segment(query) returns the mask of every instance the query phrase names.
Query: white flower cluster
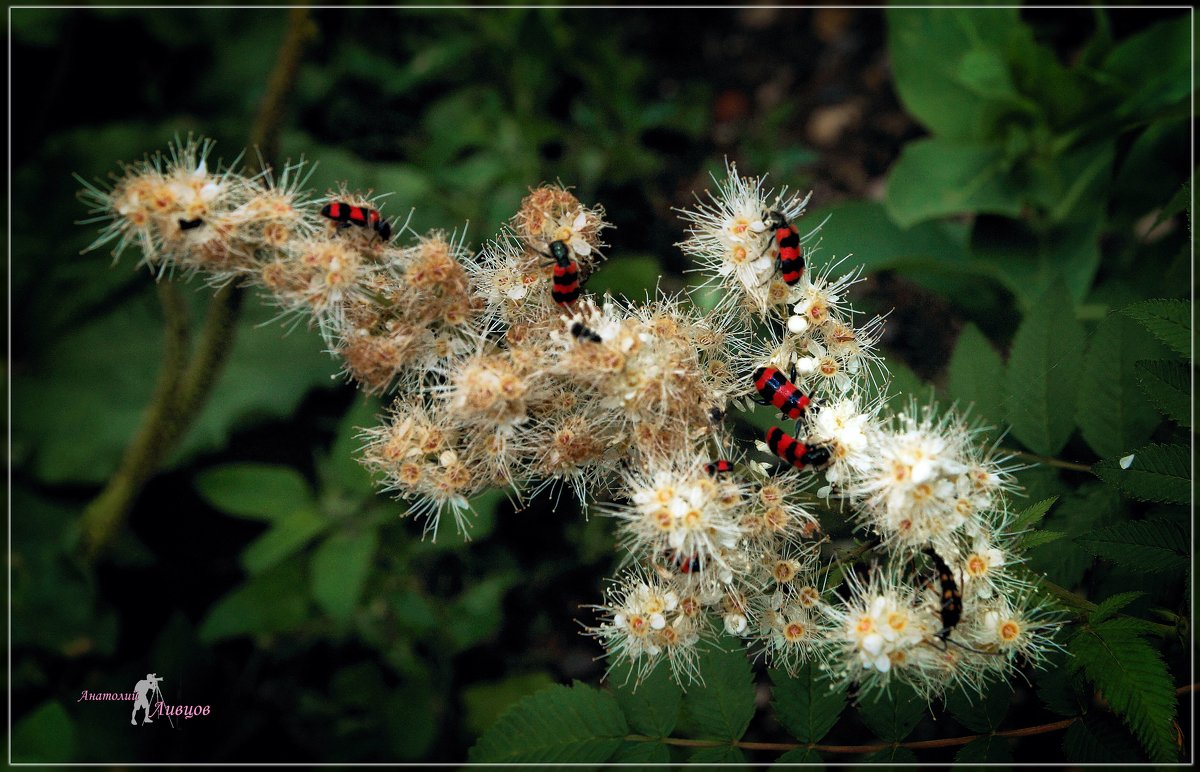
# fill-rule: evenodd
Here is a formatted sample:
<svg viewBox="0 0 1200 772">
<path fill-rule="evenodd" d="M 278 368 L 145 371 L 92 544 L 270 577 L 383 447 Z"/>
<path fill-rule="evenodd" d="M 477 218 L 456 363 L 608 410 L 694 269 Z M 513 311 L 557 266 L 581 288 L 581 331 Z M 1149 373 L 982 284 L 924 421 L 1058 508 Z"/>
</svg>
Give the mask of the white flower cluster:
<svg viewBox="0 0 1200 772">
<path fill-rule="evenodd" d="M 612 662 L 629 662 L 638 679 L 665 660 L 680 683 L 699 680 L 698 653 L 722 633 L 742 637 L 772 663 L 791 671 L 811 661 L 869 688 L 900 678 L 931 694 L 960 682 L 976 687 L 1046 652 L 1052 621 L 1017 576 L 1006 504 L 1014 486 L 1007 458 L 984 446 L 958 415 L 914 406 L 888 418 L 880 395 L 887 373 L 876 350 L 882 319 L 859 324 L 847 295 L 859 272 L 836 275 L 837 262 L 808 271 L 815 231 L 802 235 L 796 226 L 808 199 L 773 193 L 730 167 L 715 196 L 685 214 L 691 233 L 681 245 L 720 294 L 715 310 L 706 312 L 687 293 L 635 302 L 590 296 L 584 283 L 602 259 L 604 215 L 559 186 L 533 189 L 504 230 L 473 257 L 459 236 L 440 231 L 418 234 L 383 217 L 374 198 L 342 189 L 315 200 L 303 191 L 302 165 L 289 166 L 278 176 L 209 168 L 211 143 L 188 141 L 124 170 L 109 189 L 88 184 L 83 195 L 105 226 L 94 245 L 139 246 L 144 263 L 160 275 L 179 267 L 221 284 L 235 281 L 257 287 L 286 313 L 319 329 L 348 376 L 366 391 L 393 395 L 390 413 L 380 425 L 364 430 L 363 463 L 435 533 L 446 510 L 466 536 L 472 496 L 502 487 L 518 500 L 553 486 L 572 489 L 583 505 L 602 492 L 629 564 L 610 589 L 589 632 L 603 643 Z M 884 558 L 861 577 L 848 566 L 845 585 L 832 582 L 816 511 L 853 519 Z M 787 417 L 788 432 L 774 427 L 756 447 L 777 457 L 781 470 L 750 458 L 726 413 L 756 397 Z"/>
</svg>

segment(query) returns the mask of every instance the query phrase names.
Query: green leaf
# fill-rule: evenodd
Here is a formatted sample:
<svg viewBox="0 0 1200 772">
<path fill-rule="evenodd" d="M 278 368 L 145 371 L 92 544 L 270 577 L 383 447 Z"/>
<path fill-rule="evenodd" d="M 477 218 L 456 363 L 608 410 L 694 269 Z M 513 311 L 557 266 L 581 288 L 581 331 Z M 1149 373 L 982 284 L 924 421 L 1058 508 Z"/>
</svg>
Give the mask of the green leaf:
<svg viewBox="0 0 1200 772">
<path fill-rule="evenodd" d="M 1100 457 L 1115 456 L 1146 441 L 1160 421 L 1158 414 L 1141 396 L 1136 381 L 1135 362 L 1158 348 L 1158 344 L 1142 329 L 1126 317 L 1119 314 L 1109 314 L 1095 329 L 1084 358 L 1079 387 L 1077 421 L 1084 438 Z"/>
<path fill-rule="evenodd" d="M 836 723 L 846 705 L 846 688 L 844 684 L 836 687 L 824 673 L 811 663 L 806 663 L 794 676 L 789 676 L 785 671 L 776 669 L 771 671 L 771 679 L 774 685 L 772 692 L 772 704 L 780 724 L 795 738 L 802 743 L 819 742 Z"/>
<path fill-rule="evenodd" d="M 35 763 L 66 763 L 75 761 L 76 743 L 75 723 L 57 700 L 44 703 L 19 720 L 12 728 L 10 752 L 12 761 L 25 764 Z"/>
<path fill-rule="evenodd" d="M 250 574 L 258 574 L 274 566 L 303 548 L 311 540 L 330 526 L 329 519 L 312 510 L 300 509 L 280 517 L 273 522 L 271 528 L 254 542 L 242 553 L 241 562 Z"/>
<path fill-rule="evenodd" d="M 505 594 L 517 579 L 517 574 L 506 572 L 477 582 L 462 593 L 448 610 L 449 617 L 459 623 L 449 628 L 449 639 L 458 650 L 467 649 L 484 641 L 494 635 L 502 620 L 502 602 Z"/>
<path fill-rule="evenodd" d="M 1004 364 L 1000 356 L 975 325 L 968 323 L 958 337 L 948 368 L 948 390 L 950 397 L 964 407 L 969 406 L 973 415 L 980 417 L 999 430 L 1003 427 L 1005 416 L 1003 408 Z"/>
<path fill-rule="evenodd" d="M 990 735 L 977 738 L 964 746 L 955 754 L 954 760 L 956 764 L 1010 764 L 1013 760 L 1010 742 L 1004 737 Z"/>
<path fill-rule="evenodd" d="M 1165 343 L 1178 354 L 1184 357 L 1191 357 L 1191 341 L 1190 304 L 1184 300 L 1159 300 L 1144 301 L 1124 308 L 1123 313 L 1140 322 L 1161 341 Z"/>
<path fill-rule="evenodd" d="M 1108 54 L 1100 68 L 1117 83 L 1124 97 L 1117 111 L 1120 116 L 1147 118 L 1157 111 L 1186 99 L 1190 91 L 1191 46 L 1189 17 L 1185 15 L 1179 18 L 1159 23 L 1125 40 Z"/>
<path fill-rule="evenodd" d="M 936 9 L 906 8 L 887 10 L 887 46 L 897 92 L 906 109 L 935 134 L 950 138 L 985 138 L 993 135 L 999 118 L 1012 110 L 1012 101 L 1019 96 L 1014 92 L 1009 64 L 1015 58 L 1005 52 L 1030 46 L 1028 31 L 1021 23 L 1016 9 Z"/>
<path fill-rule="evenodd" d="M 313 556 L 311 567 L 313 597 L 319 607 L 335 619 L 348 620 L 356 609 L 378 545 L 378 529 L 369 527 L 361 530 L 345 531 L 333 534 L 318 547 Z"/>
<path fill-rule="evenodd" d="M 352 494 L 370 496 L 374 494 L 375 487 L 370 474 L 359 462 L 359 449 L 363 444 L 359 436 L 361 428 L 377 424 L 380 407 L 378 400 L 366 395 L 359 395 L 340 421 L 336 437 L 322 468 L 324 477 L 331 486 Z"/>
<path fill-rule="evenodd" d="M 194 483 L 201 496 L 213 507 L 233 516 L 270 521 L 295 512 L 314 508 L 314 500 L 308 485 L 301 474 L 291 467 L 250 463 L 224 465 L 208 469 L 197 475 Z"/>
<path fill-rule="evenodd" d="M 901 742 L 911 733 L 923 716 L 927 706 L 911 686 L 893 683 L 887 692 L 879 693 L 873 698 L 864 696 L 858 705 L 858 710 L 862 719 L 875 735 L 887 742 Z"/>
<path fill-rule="evenodd" d="M 625 742 L 611 759 L 609 763 L 613 765 L 624 764 L 643 764 L 652 765 L 667 764 L 671 761 L 669 747 L 659 742 L 646 741 L 642 742 Z"/>
<path fill-rule="evenodd" d="M 690 754 L 688 760 L 690 764 L 703 764 L 720 765 L 735 769 L 747 768 L 747 759 L 741 749 L 733 746 L 717 746 L 719 747 L 699 748 Z"/>
<path fill-rule="evenodd" d="M 800 764 L 823 768 L 824 760 L 818 752 L 812 749 L 801 747 L 786 752 L 776 759 L 776 766 Z"/>
<path fill-rule="evenodd" d="M 1036 547 L 1051 543 L 1063 538 L 1066 534 L 1057 531 L 1045 530 L 1039 530 L 1026 533 L 1020 540 L 1021 547 L 1027 550 Z"/>
<path fill-rule="evenodd" d="M 1063 749 L 1067 761 L 1074 763 L 1108 764 L 1121 763 L 1135 764 L 1144 761 L 1143 757 L 1139 754 L 1134 740 L 1123 726 L 1113 717 L 1098 713 L 1088 713 L 1071 724 L 1064 736 Z"/>
<path fill-rule="evenodd" d="M 1006 376 L 1006 408 L 1013 435 L 1034 452 L 1054 456 L 1064 447 L 1074 428 L 1074 417 L 1084 337 L 1082 326 L 1075 318 L 1071 301 L 1062 282 L 1058 281 L 1035 304 L 1018 329 L 1012 345 Z"/>
<path fill-rule="evenodd" d="M 1127 469 L 1122 469 L 1119 460 L 1114 458 L 1106 459 L 1094 465 L 1093 472 L 1106 482 L 1116 487 L 1130 497 L 1144 501 L 1185 504 L 1190 502 L 1191 485 L 1189 464 L 1190 452 L 1188 446 L 1151 444 L 1140 448 L 1133 453 L 1133 458 Z"/>
<path fill-rule="evenodd" d="M 1192 428 L 1189 368 L 1185 363 L 1162 360 L 1143 361 L 1135 363 L 1136 377 L 1141 388 L 1151 401 L 1165 416 L 1186 428 Z"/>
<path fill-rule="evenodd" d="M 947 707 L 956 720 L 971 730 L 978 733 L 990 733 L 998 731 L 1008 710 L 1012 696 L 1012 689 L 1006 684 L 1001 683 L 990 686 L 982 695 L 976 693 L 968 694 L 963 688 L 951 693 L 947 700 Z"/>
<path fill-rule="evenodd" d="M 1074 668 L 1082 667 L 1087 676 L 1099 689 L 1111 708 L 1133 732 L 1154 762 L 1169 763 L 1178 760 L 1173 723 L 1176 712 L 1176 697 L 1173 681 L 1159 653 L 1119 620 L 1111 620 L 1080 629 L 1068 646 L 1077 659 L 1070 665 Z"/>
<path fill-rule="evenodd" d="M 221 599 L 211 608 L 198 633 L 201 641 L 208 644 L 236 636 L 285 632 L 293 630 L 308 618 L 307 594 L 296 590 L 305 585 L 301 560 L 294 559 L 253 578 Z"/>
<path fill-rule="evenodd" d="M 1140 591 L 1131 591 L 1114 595 L 1097 604 L 1097 608 L 1090 614 L 1088 620 L 1090 624 L 1095 625 L 1114 615 L 1145 593 Z"/>
<path fill-rule="evenodd" d="M 674 729 L 678 718 L 683 696 L 683 690 L 672 681 L 669 668 L 657 666 L 639 685 L 630 663 L 622 662 L 611 669 L 608 680 L 614 691 L 617 701 L 634 731 L 640 734 L 652 737 L 668 737 Z"/>
<path fill-rule="evenodd" d="M 913 141 L 905 145 L 888 178 L 886 200 L 888 215 L 903 228 L 923 221 L 945 216 L 964 213 L 997 214 L 1015 218 L 1021 213 L 1021 191 L 1009 177 L 1009 164 L 1003 148 L 993 145 L 950 140 L 935 137 Z"/>
<path fill-rule="evenodd" d="M 493 725 L 500 715 L 519 699 L 538 692 L 555 684 L 554 680 L 547 672 L 539 672 L 510 676 L 498 681 L 475 683 L 462 689 L 462 699 L 465 709 L 465 726 L 474 735 L 480 735 Z"/>
<path fill-rule="evenodd" d="M 1046 530 L 1036 532 L 1036 534 L 1054 532 L 1056 541 L 1048 544 L 1035 538 L 1035 534 L 1027 534 L 1022 542 L 1028 552 L 1028 566 L 1034 572 L 1047 574 L 1050 580 L 1068 588 L 1075 587 L 1094 561 L 1092 555 L 1070 539 L 1060 538 L 1058 534 L 1074 537 L 1109 523 L 1117 516 L 1121 507 L 1121 497 L 1109 487 L 1098 483 L 1085 483 L 1080 489 L 1067 495 L 1048 517 L 1045 526 Z"/>
<path fill-rule="evenodd" d="M 1082 673 L 1070 671 L 1066 666 L 1067 654 L 1057 651 L 1051 653 L 1050 658 L 1037 679 L 1036 686 L 1039 697 L 1048 709 L 1058 715 L 1072 717 L 1081 715 L 1089 709 L 1093 695 Z"/>
<path fill-rule="evenodd" d="M 616 296 L 623 296 L 632 300 L 641 301 L 648 295 L 652 297 L 662 277 L 663 268 L 655 256 L 622 255 L 600 265 L 594 274 L 587 278 L 587 290 L 601 297 L 606 290 Z"/>
<path fill-rule="evenodd" d="M 506 711 L 469 751 L 469 762 L 477 763 L 605 763 L 621 746 L 629 728 L 614 696 L 575 681 L 572 687 L 556 685 L 521 700 Z"/>
<path fill-rule="evenodd" d="M 1124 522 L 1107 528 L 1089 531 L 1077 537 L 1075 541 L 1096 556 L 1140 572 L 1151 573 L 1183 571 L 1190 565 L 1187 535 L 1178 523 L 1163 519 Z"/>
<path fill-rule="evenodd" d="M 724 638 L 720 642 L 729 648 L 728 652 L 711 647 L 700 655 L 699 670 L 704 680 L 704 685 L 690 688 L 685 694 L 683 701 L 684 709 L 696 731 L 704 738 L 737 740 L 741 738 L 754 714 L 755 708 L 755 693 L 750 666 L 744 649 L 735 640 Z"/>
<path fill-rule="evenodd" d="M 1026 530 L 1034 527 L 1040 523 L 1050 509 L 1058 500 L 1058 496 L 1052 496 L 1030 505 L 1019 513 L 1008 528 L 1009 531 L 1014 533 Z"/>
</svg>

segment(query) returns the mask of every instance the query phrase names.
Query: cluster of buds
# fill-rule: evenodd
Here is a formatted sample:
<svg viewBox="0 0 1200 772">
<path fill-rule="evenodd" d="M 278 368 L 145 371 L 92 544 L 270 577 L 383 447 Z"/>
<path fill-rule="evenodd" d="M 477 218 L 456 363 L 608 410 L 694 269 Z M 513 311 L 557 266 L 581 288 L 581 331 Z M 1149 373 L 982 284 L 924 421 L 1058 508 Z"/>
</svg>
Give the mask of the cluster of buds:
<svg viewBox="0 0 1200 772">
<path fill-rule="evenodd" d="M 584 507 L 601 495 L 627 560 L 587 631 L 602 642 L 612 663 L 628 663 L 639 680 L 664 660 L 680 684 L 702 680 L 697 654 L 722 634 L 740 637 L 772 664 L 792 672 L 809 661 L 869 689 L 899 678 L 932 695 L 957 682 L 979 689 L 1023 660 L 1044 657 L 1054 622 L 1017 574 L 1007 502 L 1015 487 L 1008 458 L 978 444 L 978 432 L 957 415 L 914 406 L 889 418 L 880 386 L 887 374 L 877 349 L 882 319 L 860 323 L 846 295 L 860 273 L 835 274 L 837 261 L 807 271 L 818 228 L 802 236 L 796 225 L 808 200 L 766 190 L 761 179 L 742 178 L 732 166 L 708 201 L 683 214 L 691 232 L 681 245 L 720 296 L 707 313 L 686 293 L 632 301 L 588 294 L 585 283 L 603 259 L 604 212 L 556 185 L 533 189 L 503 230 L 473 256 L 460 233 L 416 231 L 383 218 L 376 198 L 342 188 L 315 199 L 304 191 L 303 163 L 252 175 L 233 167 L 209 170 L 210 142 L 190 140 L 130 166 L 108 187 L 86 185 L 83 195 L 105 226 L 94 245 L 139 246 L 143 262 L 160 276 L 179 268 L 218 285 L 234 282 L 256 287 L 287 316 L 318 329 L 349 380 L 393 400 L 380 425 L 363 430 L 363 462 L 435 538 L 443 514 L 450 512 L 460 533 L 469 534 L 473 496 L 503 488 L 518 502 L 548 489 L 571 490 Z M 868 573 L 836 583 L 816 512 L 846 515 L 878 545 Z M 776 426 L 756 448 L 777 457 L 774 465 L 756 459 L 735 416 L 756 395 L 795 423 L 794 437 Z"/>
</svg>

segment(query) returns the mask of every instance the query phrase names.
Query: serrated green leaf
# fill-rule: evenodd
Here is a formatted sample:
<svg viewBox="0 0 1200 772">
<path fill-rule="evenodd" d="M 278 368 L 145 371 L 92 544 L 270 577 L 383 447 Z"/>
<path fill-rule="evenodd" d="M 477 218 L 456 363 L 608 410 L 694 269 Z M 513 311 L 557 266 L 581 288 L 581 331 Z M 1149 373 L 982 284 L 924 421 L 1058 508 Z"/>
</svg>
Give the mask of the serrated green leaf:
<svg viewBox="0 0 1200 772">
<path fill-rule="evenodd" d="M 947 708 L 958 722 L 977 733 L 989 733 L 998 731 L 1008 710 L 1012 695 L 1012 689 L 1006 684 L 1000 683 L 990 687 L 981 695 L 977 693 L 968 693 L 962 689 L 951 693 L 946 702 Z"/>
<path fill-rule="evenodd" d="M 1092 693 L 1087 684 L 1082 673 L 1073 672 L 1066 666 L 1067 654 L 1054 650 L 1039 674 L 1036 684 L 1038 696 L 1050 711 L 1063 716 L 1078 716 L 1087 711 L 1092 699 Z"/>
<path fill-rule="evenodd" d="M 1063 538 L 1065 534 L 1061 532 L 1048 530 L 1038 530 L 1027 533 L 1021 537 L 1020 543 L 1023 549 L 1031 549 L 1051 543 Z"/>
<path fill-rule="evenodd" d="M 700 748 L 690 754 L 688 760 L 690 764 L 705 764 L 720 765 L 734 769 L 747 768 L 747 760 L 742 750 L 733 746 L 721 746 L 717 747 Z"/>
<path fill-rule="evenodd" d="M 1095 329 L 1084 357 L 1079 389 L 1077 421 L 1084 438 L 1099 457 L 1115 456 L 1146 441 L 1160 421 L 1157 412 L 1143 399 L 1137 382 L 1135 364 L 1137 359 L 1151 356 L 1162 347 L 1137 324 L 1123 315 L 1114 313 L 1107 316 Z"/>
<path fill-rule="evenodd" d="M 378 530 L 368 526 L 360 530 L 343 531 L 330 536 L 314 552 L 311 567 L 313 597 L 319 607 L 336 620 L 348 620 L 356 609 L 378 545 Z"/>
<path fill-rule="evenodd" d="M 273 633 L 293 630 L 308 618 L 307 594 L 296 589 L 305 586 L 302 563 L 294 558 L 253 578 L 218 601 L 209 611 L 198 632 L 201 641 L 210 644 L 223 639 L 244 635 Z"/>
<path fill-rule="evenodd" d="M 520 699 L 555 685 L 555 681 L 547 672 L 538 672 L 514 675 L 497 681 L 476 683 L 462 689 L 462 698 L 466 712 L 465 725 L 473 735 L 482 734 L 513 704 Z"/>
<path fill-rule="evenodd" d="M 1097 608 L 1089 615 L 1089 623 L 1095 625 L 1114 615 L 1130 603 L 1146 593 L 1139 591 L 1132 591 L 1113 595 L 1097 604 Z"/>
<path fill-rule="evenodd" d="M 1050 456 L 1057 455 L 1072 434 L 1084 335 L 1082 327 L 1074 315 L 1072 303 L 1062 282 L 1058 280 L 1035 304 L 1018 329 L 1012 345 L 1005 378 L 1007 395 L 1005 406 L 1013 435 L 1031 450 Z"/>
<path fill-rule="evenodd" d="M 575 681 L 572 687 L 557 685 L 520 700 L 506 711 L 469 751 L 469 760 L 474 763 L 605 763 L 621 746 L 629 728 L 614 696 Z"/>
<path fill-rule="evenodd" d="M 1188 301 L 1157 299 L 1144 301 L 1124 308 L 1123 313 L 1140 322 L 1158 338 L 1181 356 L 1189 357 L 1191 353 L 1190 344 L 1191 327 L 1190 316 L 1191 307 Z"/>
<path fill-rule="evenodd" d="M 908 736 L 920 721 L 926 709 L 926 704 L 912 688 L 904 684 L 892 684 L 887 692 L 879 693 L 874 697 L 863 697 L 857 707 L 860 715 L 863 720 L 876 736 L 887 742 L 901 742 Z"/>
<path fill-rule="evenodd" d="M 1010 742 L 1006 738 L 989 735 L 990 736 L 979 737 L 965 745 L 956 753 L 954 758 L 956 765 L 979 764 L 1004 764 L 1011 763 L 1013 759 Z"/>
<path fill-rule="evenodd" d="M 1003 148 L 992 143 L 974 142 L 933 137 L 910 142 L 903 147 L 900 158 L 891 169 L 887 182 L 886 207 L 891 218 L 903 228 L 927 220 L 960 213 L 985 213 L 1016 217 L 1020 213 L 1022 202 L 1020 189 L 1009 176 L 1010 163 Z"/>
<path fill-rule="evenodd" d="M 1002 428 L 1005 418 L 1003 406 L 1004 364 L 1000 356 L 987 339 L 973 324 L 968 323 L 959 335 L 948 368 L 948 391 L 950 396 L 962 406 L 970 406 L 973 415 L 981 417 L 997 428 Z"/>
<path fill-rule="evenodd" d="M 1163 519 L 1131 521 L 1088 532 L 1076 537 L 1075 541 L 1096 556 L 1140 572 L 1151 573 L 1181 571 L 1189 566 L 1187 535 L 1178 523 Z"/>
<path fill-rule="evenodd" d="M 774 669 L 770 672 L 773 684 L 772 703 L 778 721 L 794 738 L 803 743 L 819 742 L 836 723 L 846 705 L 846 686 L 833 684 L 826 674 L 811 663 L 807 663 L 793 676 L 789 676 L 786 671 Z"/>
<path fill-rule="evenodd" d="M 635 732 L 652 737 L 668 737 L 674 729 L 678 719 L 684 691 L 671 679 L 670 669 L 666 667 L 655 668 L 639 685 L 636 680 L 631 663 L 623 662 L 614 666 L 608 676 L 608 681 L 627 720 Z"/>
<path fill-rule="evenodd" d="M 1059 500 L 1056 495 L 1031 504 L 1023 510 L 1013 521 L 1009 528 L 1010 532 L 1019 532 L 1035 526 L 1040 523 L 1050 509 Z"/>
<path fill-rule="evenodd" d="M 1097 713 L 1090 713 L 1081 717 L 1068 728 L 1063 740 L 1063 750 L 1067 760 L 1074 763 L 1092 763 L 1096 764 L 1133 763 L 1143 761 L 1143 757 L 1138 753 L 1135 741 L 1118 721 L 1110 716 Z"/>
<path fill-rule="evenodd" d="M 241 555 L 241 563 L 251 575 L 258 574 L 278 564 L 301 549 L 317 535 L 329 527 L 331 521 L 313 510 L 301 509 L 289 513 L 274 520 L 269 530 L 252 543 Z"/>
<path fill-rule="evenodd" d="M 625 742 L 608 763 L 615 765 L 622 764 L 626 765 L 635 764 L 666 764 L 670 762 L 670 752 L 668 747 L 660 742 L 648 741 L 644 742 Z M 626 767 L 626 769 L 639 769 L 636 767 Z"/>
<path fill-rule="evenodd" d="M 812 749 L 802 747 L 787 751 L 776 760 L 776 765 L 782 765 L 803 764 L 818 768 L 824 768 L 824 759 L 818 752 Z"/>
<path fill-rule="evenodd" d="M 1101 66 L 1106 76 L 1115 80 L 1122 95 L 1117 111 L 1119 115 L 1145 117 L 1174 103 L 1186 100 L 1190 90 L 1190 44 L 1191 26 L 1188 16 L 1158 23 L 1124 40 L 1110 52 Z"/>
<path fill-rule="evenodd" d="M 1110 523 L 1117 515 L 1121 506 L 1121 499 L 1118 493 L 1102 483 L 1087 482 L 1077 490 L 1065 496 L 1048 516 L 1042 533 L 1052 530 L 1073 537 Z M 1045 573 L 1050 580 L 1070 589 L 1076 586 L 1095 559 L 1091 554 L 1068 538 L 1055 538 L 1050 544 L 1043 542 L 1038 548 L 1028 547 L 1028 567 L 1036 573 Z"/>
<path fill-rule="evenodd" d="M 726 650 L 711 648 L 700 655 L 699 670 L 704 680 L 703 686 L 693 686 L 684 694 L 683 705 L 692 726 L 703 738 L 736 740 L 741 738 L 754 714 L 755 706 L 755 693 L 750 666 L 743 648 L 733 639 L 723 638 L 720 643 Z"/>
<path fill-rule="evenodd" d="M 1121 468 L 1119 459 L 1113 458 L 1106 459 L 1093 466 L 1093 472 L 1102 479 L 1133 498 L 1144 501 L 1185 504 L 1191 499 L 1191 487 L 1189 463 L 1190 453 L 1188 446 L 1151 444 L 1141 447 L 1132 453 L 1133 458 L 1127 469 Z"/>
<path fill-rule="evenodd" d="M 10 751 L 14 762 L 27 764 L 50 763 L 67 763 L 75 761 L 76 736 L 75 723 L 58 701 L 49 701 L 41 705 L 15 723 L 12 730 Z"/>
<path fill-rule="evenodd" d="M 1192 428 L 1189 367 L 1184 363 L 1164 360 L 1142 360 L 1135 363 L 1135 372 L 1137 380 L 1143 391 L 1151 401 L 1165 416 L 1186 428 Z"/>
<path fill-rule="evenodd" d="M 270 521 L 296 511 L 314 508 L 313 496 L 301 473 L 290 467 L 264 464 L 244 463 L 219 466 L 204 471 L 196 476 L 194 484 L 201 496 L 213 507 L 233 516 Z"/>
<path fill-rule="evenodd" d="M 1153 762 L 1168 763 L 1178 760 L 1173 724 L 1176 711 L 1176 697 L 1173 681 L 1159 653 L 1120 620 L 1111 620 L 1082 628 L 1070 642 L 1069 649 L 1076 659 L 1072 668 L 1082 668 L 1089 678 L 1099 689 L 1111 708 L 1136 735 Z"/>
</svg>

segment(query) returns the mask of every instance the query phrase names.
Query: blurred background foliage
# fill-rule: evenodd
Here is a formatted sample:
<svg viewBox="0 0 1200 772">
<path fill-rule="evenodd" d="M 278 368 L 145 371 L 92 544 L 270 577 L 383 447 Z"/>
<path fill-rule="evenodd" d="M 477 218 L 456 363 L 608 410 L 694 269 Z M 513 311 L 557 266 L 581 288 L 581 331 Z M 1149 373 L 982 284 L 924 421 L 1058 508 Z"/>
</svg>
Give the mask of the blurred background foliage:
<svg viewBox="0 0 1200 772">
<path fill-rule="evenodd" d="M 320 162 L 309 182 L 321 193 L 340 182 L 389 194 L 383 212 L 400 217 L 416 206 L 414 228 L 466 229 L 475 246 L 496 232 L 530 186 L 558 179 L 610 213 L 610 258 L 589 285 L 633 296 L 687 284 L 673 207 L 687 205 L 728 158 L 774 184 L 814 190 L 810 226 L 826 219 L 816 262 L 849 254 L 867 267 L 859 307 L 891 314 L 884 342 L 899 392 L 929 385 L 1013 430 L 1011 441 L 1028 451 L 1093 462 L 1150 441 L 1183 437 L 1132 391 L 1088 391 L 1087 382 L 1132 383 L 1136 361 L 1163 357 L 1154 335 L 1108 312 L 1145 298 L 1189 295 L 1189 61 L 1186 16 L 1177 11 L 1111 11 L 645 10 L 545 10 L 321 10 L 291 105 L 281 153 Z M 248 302 L 229 364 L 204 412 L 145 492 L 109 560 L 87 569 L 71 558 L 77 514 L 113 470 L 152 392 L 163 336 L 151 281 L 130 255 L 114 267 L 106 253 L 78 254 L 91 240 L 70 173 L 94 179 L 190 131 L 214 137 L 227 161 L 240 152 L 285 24 L 282 10 L 15 9 L 11 15 L 13 107 L 11 327 L 13 758 L 46 761 L 464 760 L 468 746 L 519 696 L 574 678 L 598 684 L 604 666 L 577 627 L 616 562 L 609 524 L 580 516 L 573 501 L 538 500 L 521 512 L 496 493 L 467 545 L 448 532 L 434 544 L 373 488 L 355 462 L 355 427 L 369 424 L 379 405 L 330 378 L 336 369 L 310 330 L 283 332 L 263 303 Z M 1094 598 L 1129 586 L 1146 592 L 1131 609 L 1187 604 L 1175 573 L 1139 574 L 1065 538 L 1035 549 L 1031 565 Z M 1048 520 L 1070 537 L 1144 512 L 1111 487 L 1042 467 L 1022 474 L 1031 497 L 1064 496 Z M 147 671 L 162 674 L 168 702 L 212 704 L 213 714 L 175 731 L 126 730 L 125 704 L 75 702 L 80 691 L 126 691 Z M 1017 760 L 1061 758 L 1059 737 L 1025 740 Z M 1099 325 L 1126 348 L 1084 352 L 1084 336 Z M 1165 503 L 1148 515 L 1186 525 L 1186 509 Z M 197 315 L 211 292 L 195 280 L 186 285 Z M 779 727 L 760 715 L 749 732 L 771 740 Z M 925 718 L 913 737 L 953 732 Z M 1165 652 L 1182 682 L 1187 651 Z M 1043 712 L 1024 684 L 1013 702 Z M 852 738 L 862 728 L 847 720 L 833 731 Z"/>
</svg>

